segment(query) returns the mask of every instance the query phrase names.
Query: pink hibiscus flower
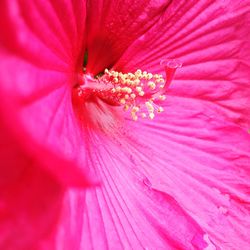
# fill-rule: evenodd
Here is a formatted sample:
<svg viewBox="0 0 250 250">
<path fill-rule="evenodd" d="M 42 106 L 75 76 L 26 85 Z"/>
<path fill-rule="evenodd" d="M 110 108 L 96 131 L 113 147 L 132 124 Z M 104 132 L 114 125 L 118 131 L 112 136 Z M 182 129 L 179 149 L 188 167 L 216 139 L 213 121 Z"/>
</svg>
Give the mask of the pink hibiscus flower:
<svg viewBox="0 0 250 250">
<path fill-rule="evenodd" d="M 227 249 L 250 249 L 250 195 L 250 143 L 248 130 L 250 122 L 249 50 L 249 1 L 218 0 L 200 1 L 166 1 L 144 0 L 139 1 L 101 0 L 83 1 L 2 0 L 0 4 L 0 99 L 0 133 L 1 137 L 0 160 L 0 249 L 10 250 L 89 249 Z M 174 82 L 169 86 L 176 65 L 166 65 L 165 58 L 180 58 L 184 65 L 177 73 Z M 162 75 L 167 78 L 165 84 Z"/>
</svg>

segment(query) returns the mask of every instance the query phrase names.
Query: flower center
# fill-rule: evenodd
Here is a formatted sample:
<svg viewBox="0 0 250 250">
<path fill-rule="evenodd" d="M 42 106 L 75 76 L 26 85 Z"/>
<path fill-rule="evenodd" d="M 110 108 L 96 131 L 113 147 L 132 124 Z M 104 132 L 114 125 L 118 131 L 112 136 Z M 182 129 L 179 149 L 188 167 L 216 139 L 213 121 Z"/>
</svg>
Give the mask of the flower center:
<svg viewBox="0 0 250 250">
<path fill-rule="evenodd" d="M 124 73 L 111 70 L 105 69 L 104 74 L 95 78 L 88 74 L 83 74 L 79 76 L 79 84 L 74 89 L 73 94 L 80 102 L 95 101 L 97 97 L 110 105 L 117 106 L 122 106 L 124 111 L 129 111 L 131 115 L 132 119 L 136 121 L 138 117 L 154 119 L 156 113 L 164 112 L 160 104 L 166 99 L 165 95 L 170 84 L 173 79 L 176 69 L 183 65 L 177 60 L 170 60 L 166 61 L 164 60 L 160 63 L 165 69 L 166 77 L 165 81 L 162 75 L 149 73 L 143 70 L 143 72 L 139 69 L 133 73 Z"/>
</svg>

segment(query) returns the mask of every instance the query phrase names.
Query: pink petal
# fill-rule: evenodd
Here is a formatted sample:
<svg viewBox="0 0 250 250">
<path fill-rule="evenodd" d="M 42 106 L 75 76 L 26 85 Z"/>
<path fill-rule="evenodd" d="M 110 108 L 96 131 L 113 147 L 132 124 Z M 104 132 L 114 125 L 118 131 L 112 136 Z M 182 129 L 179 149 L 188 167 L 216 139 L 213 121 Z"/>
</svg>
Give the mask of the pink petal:
<svg viewBox="0 0 250 250">
<path fill-rule="evenodd" d="M 169 5 L 170 1 L 164 1 L 142 0 L 138 1 L 126 0 L 114 0 L 108 1 L 98 0 L 88 1 L 88 18 L 87 22 L 88 32 L 88 63 L 87 68 L 91 73 L 96 74 L 111 66 L 122 54 L 131 43 L 140 36 L 156 22 L 160 17 L 165 8 Z"/>
<path fill-rule="evenodd" d="M 26 250 L 36 243 L 45 238 L 47 234 L 50 234 L 54 227 L 60 210 L 64 188 L 60 185 L 56 179 L 41 168 L 41 163 L 32 155 L 27 153 L 26 151 L 9 132 L 1 118 L 0 129 L 0 136 L 1 140 L 0 147 L 0 173 L 1 171 L 0 181 L 0 249 L 11 250 L 15 249 Z"/>
<path fill-rule="evenodd" d="M 13 91 L 1 87 L 2 92 L 0 93 L 2 103 L 0 109 L 10 129 L 13 130 L 18 139 L 26 149 L 36 155 L 40 160 L 45 162 L 45 167 L 53 174 L 66 185 L 81 185 L 85 186 L 88 182 L 84 170 L 84 165 L 81 165 L 84 161 L 85 154 L 80 153 L 83 151 L 84 142 L 78 122 L 75 117 L 71 102 L 70 89 L 67 85 L 59 87 L 64 75 L 53 72 L 49 72 L 43 76 L 41 71 L 30 65 L 24 64 L 26 67 L 22 67 L 19 59 L 20 72 L 17 75 L 13 74 L 1 74 L 4 70 L 0 74 L 0 78 L 5 80 L 8 88 L 12 82 L 16 82 L 16 87 Z M 22 84 L 25 80 L 28 73 L 29 82 L 36 82 L 36 88 L 34 87 L 33 91 Z M 57 80 L 59 86 L 55 90 L 49 86 L 49 82 L 55 84 Z M 49 161 L 55 162 L 48 165 Z M 46 80 L 49 87 L 46 87 Z M 9 62 L 5 59 L 5 63 Z M 64 163 L 65 159 L 67 163 Z"/>
<path fill-rule="evenodd" d="M 67 249 L 71 248 L 78 249 L 161 249 L 204 249 L 207 244 L 203 239 L 204 233 L 198 225 L 182 208 L 170 195 L 156 190 L 150 183 L 146 176 L 141 173 L 140 166 L 134 166 L 131 156 L 127 151 L 126 145 L 119 146 L 101 135 L 91 134 L 90 139 L 88 160 L 90 165 L 102 179 L 103 186 L 80 192 L 76 190 L 69 191 L 65 199 L 64 207 L 64 211 L 62 215 L 61 224 L 55 236 L 56 240 L 54 243 L 57 247 L 54 249 Z"/>
<path fill-rule="evenodd" d="M 68 160 L 72 164 L 50 164 L 50 171 L 66 185 L 86 185 L 86 178 L 83 165 L 85 154 L 82 153 L 84 149 L 84 140 L 73 110 L 71 100 L 71 88 L 75 80 L 74 72 L 78 66 L 78 58 L 83 57 L 82 50 L 84 46 L 83 41 L 85 14 L 85 6 L 84 2 L 65 3 L 60 1 L 47 2 L 39 1 L 11 1 L 13 2 L 1 1 L 0 12 L 4 17 L 0 23 L 0 31 L 6 34 L 2 40 L 0 48 L 0 64 L 1 98 L 5 113 L 5 117 L 19 136 L 19 140 L 24 140 L 23 133 L 44 149 L 43 153 L 36 151 L 41 155 L 51 153 Z M 19 124 L 18 128 L 15 124 Z"/>
<path fill-rule="evenodd" d="M 11 1 L 3 0 L 1 3 L 1 14 L 0 29 L 1 33 L 6 34 L 0 39 L 4 48 L 21 58 L 42 68 L 51 69 L 62 71 L 68 70 L 74 67 L 77 62 L 78 57 L 83 57 L 82 51 L 84 51 L 83 37 L 85 26 L 85 12 L 86 2 L 81 0 L 72 2 L 58 0 L 45 2 L 40 0 L 35 2 L 30 0 L 26 1 L 22 0 L 15 0 Z"/>
<path fill-rule="evenodd" d="M 236 125 L 223 120 L 215 111 L 211 112 L 205 103 L 198 104 L 189 100 L 179 102 L 177 97 L 169 97 L 165 107 L 165 113 L 160 115 L 151 122 L 136 123 L 131 121 L 126 125 L 137 135 L 132 137 L 138 143 L 134 145 L 134 150 L 130 149 L 131 154 L 133 154 L 135 164 L 150 177 L 152 183 L 155 187 L 168 193 L 176 199 L 179 203 L 202 227 L 212 240 L 223 250 L 236 249 L 247 249 L 250 244 L 250 239 L 248 229 L 250 225 L 250 193 L 250 135 Z"/>
<path fill-rule="evenodd" d="M 133 71 L 139 68 L 155 72 L 164 71 L 160 66 L 160 61 L 165 58 L 178 58 L 182 61 L 184 66 L 177 74 L 176 81 L 170 86 L 169 95 L 178 96 L 180 102 L 184 101 L 188 98 L 199 105 L 199 102 L 204 102 L 211 110 L 215 110 L 223 118 L 249 128 L 250 124 L 250 98 L 249 77 L 250 71 L 248 59 L 250 55 L 249 42 L 250 42 L 249 31 L 249 1 L 244 1 L 244 3 L 228 0 L 229 1 L 175 1 L 168 7 L 162 17 L 152 28 L 139 38 L 130 46 L 116 65 L 115 68 L 124 71 Z"/>
</svg>

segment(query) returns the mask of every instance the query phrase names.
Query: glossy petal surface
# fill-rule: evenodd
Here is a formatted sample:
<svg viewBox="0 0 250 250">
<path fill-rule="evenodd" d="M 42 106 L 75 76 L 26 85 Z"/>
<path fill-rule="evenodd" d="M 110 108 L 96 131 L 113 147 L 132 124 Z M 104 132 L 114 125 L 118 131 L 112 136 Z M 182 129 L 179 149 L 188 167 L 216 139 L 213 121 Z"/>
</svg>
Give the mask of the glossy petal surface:
<svg viewBox="0 0 250 250">
<path fill-rule="evenodd" d="M 248 249 L 250 241 L 246 228 L 250 228 L 249 211 L 250 146 L 248 133 L 250 112 L 249 63 L 249 1 L 239 2 L 229 0 L 223 1 L 100 1 L 10 1 L 5 0 L 0 3 L 0 32 L 6 35 L 0 38 L 0 85 L 3 119 L 7 125 L 1 131 L 1 136 L 6 144 L 2 145 L 0 159 L 9 168 L 0 168 L 5 177 L 0 179 L 2 198 L 0 209 L 2 218 L 0 243 L 5 249 L 22 248 L 26 250 L 36 243 L 35 249 L 152 249 L 204 249 L 210 237 L 212 242 L 207 250 L 216 249 L 215 245 L 224 250 Z M 161 60 L 167 58 L 180 58 L 184 64 L 168 93 L 168 98 L 164 105 L 165 112 L 153 121 L 123 121 L 124 114 L 120 108 L 111 107 L 100 101 L 76 108 L 81 112 L 80 121 L 76 118 L 71 99 L 71 88 L 77 83 L 77 75 L 82 68 L 84 50 L 88 53 L 87 71 L 96 74 L 111 66 L 123 72 L 140 69 L 160 73 L 164 73 L 159 64 Z M 56 231 L 52 225 L 61 204 L 63 186 L 85 186 L 88 182 L 85 177 L 86 172 L 101 180 L 102 186 L 86 190 L 73 189 L 67 190 Z M 21 231 L 23 220 L 26 224 L 22 232 L 15 238 L 12 229 L 17 223 L 17 234 Z M 26 136 L 40 151 L 32 151 L 29 143 L 24 143 Z M 39 210 L 40 204 L 45 210 Z M 34 231 L 37 226 L 40 230 Z"/>
<path fill-rule="evenodd" d="M 71 191 L 66 195 L 65 204 L 64 225 L 59 229 L 59 233 L 57 241 L 57 249 L 68 249 L 70 245 L 76 249 L 188 249 L 201 249 L 205 248 L 207 244 L 203 238 L 205 234 L 195 221 L 181 208 L 174 198 L 167 194 L 156 190 L 152 187 L 150 182 L 137 166 L 132 161 L 133 155 L 128 153 L 125 138 L 122 145 L 118 148 L 116 142 L 109 141 L 95 134 L 91 134 L 89 148 L 89 166 L 93 168 L 102 179 L 102 186 L 98 188 L 89 190 L 82 192 Z"/>
<path fill-rule="evenodd" d="M 1 91 L 4 96 L 6 102 L 4 104 L 7 109 L 5 113 L 12 124 L 19 123 L 26 133 L 30 134 L 31 138 L 48 150 L 71 161 L 75 161 L 75 166 L 71 164 L 69 168 L 64 170 L 60 166 L 55 164 L 54 169 L 50 169 L 54 174 L 65 171 L 64 180 L 66 176 L 72 176 L 75 171 L 76 176 L 75 185 L 80 185 L 79 173 L 84 186 L 84 176 L 80 169 L 84 167 L 84 154 L 82 154 L 82 148 L 84 135 L 80 132 L 71 103 L 71 88 L 75 80 L 75 73 L 79 67 L 78 62 L 83 60 L 84 43 L 83 43 L 85 24 L 85 10 L 86 4 L 82 1 L 73 2 L 57 1 L 50 2 L 38 1 L 15 1 L 10 2 L 6 1 L 1 1 L 1 14 L 3 17 L 0 23 L 0 29 L 6 36 L 1 37 L 0 60 L 0 71 Z M 13 111 L 12 117 L 8 114 Z M 20 137 L 23 132 L 20 128 Z M 71 184 L 74 184 L 73 178 Z"/>
<path fill-rule="evenodd" d="M 33 249 L 34 244 L 45 239 L 54 228 L 58 217 L 58 213 L 61 207 L 64 189 L 54 177 L 44 170 L 40 158 L 38 159 L 33 155 L 28 153 L 19 143 L 6 127 L 0 115 L 1 124 L 0 127 L 0 136 L 1 140 L 0 145 L 0 169 L 1 173 L 0 182 L 0 244 L 0 249 L 4 249 L 9 250 L 18 249 L 22 250 Z M 58 164 L 59 162 L 49 160 L 49 164 Z"/>
<path fill-rule="evenodd" d="M 156 21 L 160 18 L 163 11 L 167 8 L 171 1 L 138 0 L 113 0 L 109 1 L 101 0 L 88 1 L 88 18 L 87 22 L 88 40 L 87 48 L 88 54 L 88 63 L 87 67 L 90 72 L 94 74 L 100 73 L 102 71 L 106 68 L 112 67 L 117 60 L 121 57 L 123 53 L 128 47 L 132 43 L 148 29 L 155 24 Z"/>
<path fill-rule="evenodd" d="M 250 187 L 250 157 L 249 153 L 250 147 L 249 134 L 237 126 L 221 120 L 214 115 L 209 115 L 205 106 L 200 109 L 191 105 L 187 102 L 182 102 L 182 106 L 177 107 L 175 98 L 169 97 L 165 110 L 169 110 L 167 116 L 160 116 L 152 122 L 145 122 L 144 126 L 130 122 L 131 131 L 140 131 L 136 137 L 139 146 L 135 146 L 133 154 L 138 168 L 143 169 L 145 174 L 157 188 L 171 194 L 180 204 L 202 227 L 216 245 L 222 249 L 235 249 L 239 246 L 246 249 L 250 242 L 249 234 L 246 229 L 250 227 L 249 206 L 250 197 L 248 191 Z M 140 145 L 144 145 L 143 151 Z"/>
<path fill-rule="evenodd" d="M 178 73 L 175 83 L 171 86 L 168 94 L 173 95 L 178 97 L 178 103 L 184 100 L 189 99 L 192 104 L 199 106 L 203 103 L 212 111 L 216 112 L 222 119 L 226 119 L 241 125 L 248 129 L 250 122 L 250 108 L 250 98 L 249 77 L 250 71 L 248 58 L 250 53 L 248 44 L 250 40 L 249 33 L 249 1 L 242 3 L 227 1 L 173 1 L 160 20 L 147 32 L 132 44 L 117 63 L 115 67 L 123 71 L 133 71 L 139 68 L 150 71 L 164 73 L 159 65 L 161 60 L 167 58 L 178 58 L 182 61 L 184 66 Z"/>
<path fill-rule="evenodd" d="M 132 71 L 137 68 L 157 72 L 161 58 L 179 58 L 184 62 L 184 67 L 178 71 L 176 79 L 169 89 L 165 106 L 165 112 L 152 122 L 143 121 L 137 124 L 132 121 L 128 126 L 133 131 L 138 131 L 136 134 L 142 145 L 147 145 L 139 163 L 153 180 L 152 182 L 160 189 L 171 193 L 190 213 L 209 235 L 216 244 L 223 249 L 247 249 L 250 239 L 246 230 L 249 226 L 249 172 L 250 158 L 249 151 L 250 147 L 248 134 L 250 105 L 249 71 L 249 64 L 248 60 L 249 50 L 248 43 L 249 39 L 247 22 L 249 11 L 248 6 L 238 3 L 215 1 L 198 2 L 194 1 L 180 2 L 170 6 L 158 23 L 136 41 L 125 53 L 115 67 L 127 71 Z M 140 154 L 141 150 L 138 147 L 133 155 Z"/>
</svg>

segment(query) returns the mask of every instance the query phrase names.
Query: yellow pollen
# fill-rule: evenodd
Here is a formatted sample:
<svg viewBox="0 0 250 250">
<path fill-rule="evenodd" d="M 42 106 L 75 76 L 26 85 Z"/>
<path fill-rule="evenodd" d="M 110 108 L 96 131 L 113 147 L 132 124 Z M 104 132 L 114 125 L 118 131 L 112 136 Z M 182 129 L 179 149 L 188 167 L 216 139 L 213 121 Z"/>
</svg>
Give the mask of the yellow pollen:
<svg viewBox="0 0 250 250">
<path fill-rule="evenodd" d="M 147 78 L 148 76 L 148 80 L 152 79 L 153 78 L 153 74 L 152 73 L 148 73 Z"/>
<path fill-rule="evenodd" d="M 139 94 L 139 96 L 144 96 L 145 92 L 144 94 L 144 91 L 140 91 Z"/>
<path fill-rule="evenodd" d="M 150 119 L 154 119 L 154 115 L 155 117 L 154 113 L 150 113 L 149 116 Z"/>
<path fill-rule="evenodd" d="M 136 112 L 135 113 L 139 111 L 139 107 L 136 107 L 136 106 L 132 108 L 132 112 Z"/>
<path fill-rule="evenodd" d="M 165 110 L 161 107 L 159 107 L 157 111 L 159 113 L 163 112 Z"/>
<path fill-rule="evenodd" d="M 120 103 L 123 104 L 127 103 L 126 102 L 126 100 L 124 99 L 120 99 Z"/>
<path fill-rule="evenodd" d="M 129 105 L 125 104 L 127 105 L 124 105 L 123 109 L 125 110 L 123 111 L 128 111 L 129 107 Z"/>
<path fill-rule="evenodd" d="M 162 101 L 166 99 L 166 96 L 164 95 L 160 95 L 159 97 L 159 101 L 160 100 Z"/>
<path fill-rule="evenodd" d="M 140 80 L 139 79 L 135 79 L 134 81 L 134 85 L 136 85 L 140 84 Z"/>
<path fill-rule="evenodd" d="M 154 110 L 154 108 L 152 104 L 153 103 L 147 102 L 145 104 L 149 112 L 153 112 Z"/>
<path fill-rule="evenodd" d="M 133 93 L 129 96 L 133 99 L 137 98 L 135 97 L 137 96 Z"/>
<path fill-rule="evenodd" d="M 164 83 L 164 79 L 160 78 L 158 78 L 157 80 L 156 78 L 156 83 Z"/>
<path fill-rule="evenodd" d="M 154 82 L 150 81 L 149 80 L 148 85 L 150 88 L 150 89 L 154 90 L 156 86 L 156 84 Z"/>
<path fill-rule="evenodd" d="M 142 91 L 142 87 L 136 87 L 137 92 L 141 92 Z"/>
<path fill-rule="evenodd" d="M 112 70 L 105 69 L 104 74 L 101 79 L 108 84 L 112 84 L 111 93 L 123 108 L 124 111 L 129 111 L 133 120 L 135 121 L 138 120 L 138 117 L 144 118 L 149 117 L 149 119 L 154 119 L 156 113 L 160 113 L 164 111 L 157 103 L 166 99 L 166 95 L 157 95 L 161 90 L 164 86 L 164 84 L 158 85 L 158 83 L 164 83 L 163 75 L 149 73 L 146 71 L 137 70 L 133 73 L 130 72 L 126 73 L 119 72 Z"/>
</svg>

